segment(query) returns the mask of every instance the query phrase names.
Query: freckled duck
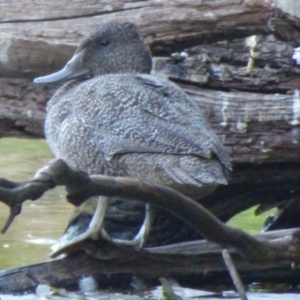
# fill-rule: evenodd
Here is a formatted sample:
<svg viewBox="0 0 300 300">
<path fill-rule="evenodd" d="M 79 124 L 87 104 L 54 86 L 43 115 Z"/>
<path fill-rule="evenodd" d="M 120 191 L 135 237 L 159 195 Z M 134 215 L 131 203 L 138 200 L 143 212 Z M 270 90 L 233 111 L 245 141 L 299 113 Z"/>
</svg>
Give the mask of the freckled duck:
<svg viewBox="0 0 300 300">
<path fill-rule="evenodd" d="M 163 77 L 150 75 L 151 67 L 151 56 L 148 48 L 141 37 L 135 25 L 127 22 L 110 22 L 83 40 L 73 56 L 63 69 L 53 74 L 35 79 L 35 83 L 49 83 L 65 80 L 70 80 L 57 91 L 48 103 L 45 130 L 46 139 L 55 156 L 64 160 L 74 169 L 84 171 L 90 174 L 104 174 L 112 176 L 126 176 L 174 188 L 197 201 L 214 191 L 219 184 L 227 184 L 227 175 L 231 167 L 227 152 L 216 136 L 193 100 L 179 87 Z M 89 237 L 94 238 L 102 231 L 103 218 L 110 199 L 100 196 L 96 210 L 87 231 L 61 247 L 54 255 Z M 144 223 L 133 241 L 127 241 L 141 246 L 148 233 L 153 216 L 152 208 L 146 205 L 146 215 Z"/>
</svg>

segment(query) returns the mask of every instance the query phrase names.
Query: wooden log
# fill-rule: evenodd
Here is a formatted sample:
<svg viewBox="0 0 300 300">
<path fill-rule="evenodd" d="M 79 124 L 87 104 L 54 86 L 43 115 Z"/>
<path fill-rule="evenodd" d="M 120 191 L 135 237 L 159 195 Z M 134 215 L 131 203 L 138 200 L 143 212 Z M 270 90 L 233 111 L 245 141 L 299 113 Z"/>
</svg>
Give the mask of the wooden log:
<svg viewBox="0 0 300 300">
<path fill-rule="evenodd" d="M 276 11 L 269 1 L 260 2 L 249 0 L 244 2 L 234 1 L 218 1 L 208 3 L 189 1 L 166 1 L 162 2 L 150 1 L 131 2 L 115 1 L 111 5 L 89 2 L 85 6 L 54 1 L 50 4 L 42 1 L 34 7 L 29 3 L 19 10 L 12 9 L 13 6 L 2 3 L 2 10 L 5 14 L 0 24 L 3 28 L 3 44 L 0 50 L 0 76 L 18 76 L 23 78 L 0 78 L 0 136 L 16 136 L 43 137 L 43 125 L 46 102 L 58 86 L 38 86 L 31 83 L 31 77 L 42 71 L 48 73 L 60 68 L 70 56 L 79 40 L 89 31 L 114 17 L 115 20 L 124 20 L 133 12 L 137 12 L 130 19 L 139 25 L 154 54 L 170 53 L 173 51 L 186 49 L 187 59 L 173 59 L 158 57 L 154 58 L 154 72 L 166 74 L 179 83 L 195 100 L 202 109 L 228 150 L 232 160 L 236 167 L 229 186 L 220 188 L 212 198 L 205 199 L 204 204 L 225 221 L 235 213 L 259 203 L 276 203 L 281 200 L 292 198 L 298 194 L 297 178 L 289 172 L 292 167 L 286 162 L 299 162 L 299 93 L 297 89 L 299 81 L 299 68 L 292 58 L 295 48 L 298 44 L 296 20 Z M 269 166 L 269 175 L 261 168 L 252 164 L 277 163 Z M 284 173 L 288 177 L 278 176 L 277 170 L 284 167 L 288 168 Z M 298 174 L 298 165 L 292 166 L 293 174 Z M 248 176 L 241 176 L 240 171 L 244 172 Z M 244 184 L 237 179 L 243 178 Z M 276 1 L 276 5 L 281 5 L 280 1 Z M 256 177 L 261 179 L 258 184 Z M 13 3 L 16 7 L 21 4 Z M 292 36 L 286 32 L 292 32 Z"/>
<path fill-rule="evenodd" d="M 300 102 L 298 89 L 299 79 L 299 68 L 291 57 L 294 48 L 269 36 L 265 38 L 257 37 L 256 47 L 262 51 L 257 50 L 254 65 L 248 68 L 250 51 L 248 46 L 241 47 L 248 41 L 244 39 L 235 40 L 230 43 L 217 43 L 207 46 L 195 47 L 188 50 L 191 56 L 179 62 L 171 59 L 155 58 L 154 63 L 154 72 L 168 75 L 179 83 L 195 100 L 205 113 L 223 142 L 228 148 L 234 163 L 255 162 L 253 163 L 272 162 L 299 161 L 298 146 L 300 141 L 299 126 L 300 115 L 298 107 Z M 0 93 L 0 134 L 4 136 L 19 135 L 43 137 L 44 108 L 46 101 L 50 98 L 57 86 L 38 86 L 26 79 L 0 79 L 2 95 Z M 255 93 L 235 90 L 230 92 L 230 88 L 255 91 Z M 266 67 L 267 63 L 277 68 Z M 225 86 L 226 90 L 215 91 Z M 238 48 L 241 54 L 236 55 Z"/>
<path fill-rule="evenodd" d="M 242 2 L 234 0 L 206 2 L 190 0 L 184 1 L 133 1 L 115 0 L 111 3 L 103 2 L 86 1 L 83 6 L 80 2 L 72 3 L 66 0 L 49 2 L 44 0 L 36 4 L 29 2 L 21 3 L 15 0 L 9 3 L 3 2 L 0 7 L 3 15 L 0 25 L 0 37 L 3 42 L 0 52 L 1 61 L 0 66 L 0 73 L 4 76 L 34 76 L 51 72 L 55 69 L 60 68 L 74 49 L 74 45 L 78 45 L 78 40 L 97 27 L 108 21 L 126 20 L 136 23 L 140 28 L 143 35 L 146 39 L 154 53 L 168 53 L 196 44 L 200 41 L 215 40 L 219 36 L 227 36 L 248 35 L 252 33 L 268 32 L 267 21 L 275 11 L 270 1 L 258 2 L 254 0 L 249 0 Z"/>
<path fill-rule="evenodd" d="M 247 162 L 256 163 L 295 161 L 299 161 L 299 152 L 300 134 L 299 127 L 300 115 L 298 109 L 299 96 L 296 91 L 293 95 L 281 94 L 270 95 L 257 93 L 217 91 L 197 88 L 191 85 L 181 84 L 188 94 L 192 96 L 208 118 L 221 140 L 227 148 L 234 163 L 243 163 Z M 32 83 L 25 79 L 17 79 L 11 80 L 1 79 L 0 84 L 0 126 L 0 136 L 12 136 L 43 137 L 43 125 L 45 114 L 45 103 L 56 87 L 34 87 Z"/>
<path fill-rule="evenodd" d="M 139 252 L 126 248 L 121 250 L 110 244 L 102 244 L 102 248 L 90 241 L 86 243 L 85 248 L 95 254 L 95 247 L 107 255 L 107 259 L 96 259 L 80 251 L 67 258 L 0 272 L 0 293 L 23 293 L 27 291 L 34 291 L 38 284 L 47 284 L 57 287 L 73 289 L 77 287 L 79 279 L 87 275 L 92 276 L 97 280 L 100 289 L 109 286 L 114 286 L 115 282 L 119 282 L 118 288 L 122 286 L 128 288 L 134 275 L 156 280 L 159 276 L 173 276 L 186 285 L 198 282 L 198 286 L 203 286 L 218 282 L 218 284 L 230 284 L 230 279 L 223 261 L 220 248 L 214 244 L 204 241 L 200 241 L 177 244 L 149 249 Z M 292 270 L 288 263 L 276 264 L 255 264 L 249 262 L 232 250 L 231 254 L 244 282 L 251 283 L 255 277 L 255 281 L 267 282 L 278 279 L 282 282 L 289 282 L 292 277 L 295 284 L 299 282 L 299 269 Z M 264 241 L 270 241 L 289 236 L 298 229 L 294 230 L 280 231 L 262 234 L 257 237 Z"/>
<path fill-rule="evenodd" d="M 293 10 L 293 18 L 279 12 L 272 5 L 282 5 L 285 1 L 228 0 L 224 1 L 135 1 L 131 2 L 115 0 L 111 3 L 86 1 L 85 4 L 56 1 L 35 3 L 14 1 L 0 4 L 2 14 L 0 35 L 1 39 L 0 58 L 0 136 L 19 136 L 42 137 L 46 102 L 57 88 L 36 86 L 31 83 L 33 77 L 58 70 L 67 61 L 81 38 L 96 27 L 110 20 L 129 20 L 138 24 L 154 55 L 169 55 L 173 52 L 185 50 L 188 55 L 188 59 L 171 60 L 159 57 L 155 61 L 155 71 L 168 74 L 184 88 L 198 103 L 227 147 L 236 167 L 230 186 L 219 188 L 214 197 L 204 200 L 221 219 L 228 219 L 232 214 L 252 205 L 263 202 L 273 204 L 284 199 L 295 198 L 299 193 L 297 178 L 300 166 L 294 163 L 299 161 L 299 68 L 292 57 L 300 42 L 297 24 L 297 10 Z M 54 262 L 55 267 L 47 269 L 54 272 L 54 277 L 50 273 L 43 273 L 49 265 L 44 265 L 39 269 L 42 273 L 41 282 L 53 282 L 60 266 Z M 78 256 L 91 272 L 95 265 L 95 261 Z M 34 276 L 29 278 L 29 286 L 35 283 Z M 66 265 L 75 263 L 71 258 L 65 261 Z M 86 269 L 78 262 L 78 268 Z M 260 167 L 257 163 L 268 163 Z"/>
<path fill-rule="evenodd" d="M 297 90 L 294 95 L 278 94 L 261 94 L 257 93 L 217 91 L 193 88 L 193 86 L 181 85 L 195 100 L 209 119 L 214 129 L 219 135 L 221 140 L 228 150 L 233 163 L 261 163 L 299 161 L 298 149 L 299 149 L 300 137 L 299 124 L 300 116 L 297 109 L 297 104 L 299 100 Z"/>
<path fill-rule="evenodd" d="M 3 44 L 0 48 L 0 76 L 24 77 L 22 79 L 4 78 L 0 80 L 0 136 L 43 136 L 44 106 L 55 90 L 56 86 L 44 87 L 32 84 L 31 80 L 33 76 L 52 72 L 60 68 L 71 55 L 79 41 L 86 33 L 110 20 L 128 20 L 136 22 L 154 54 L 170 53 L 174 51 L 187 49 L 189 57 L 181 62 L 157 58 L 154 62 L 154 70 L 169 75 L 175 80 L 184 82 L 183 86 L 204 111 L 230 152 L 234 163 L 298 161 L 299 121 L 297 88 L 299 84 L 298 76 L 299 70 L 292 58 L 297 39 L 292 40 L 288 37 L 283 41 L 266 34 L 271 31 L 276 34 L 280 31 L 268 24 L 269 19 L 282 21 L 281 27 L 294 25 L 295 21 L 287 18 L 285 14 L 279 12 L 271 5 L 271 1 L 258 2 L 253 0 L 243 1 L 217 1 L 206 3 L 191 0 L 182 2 L 166 1 L 162 2 L 150 1 L 125 2 L 115 0 L 112 4 L 87 2 L 85 6 L 69 3 L 40 1 L 38 5 L 24 4 L 17 10 L 11 7 L 18 7 L 19 3 L 1 4 L 4 16 L 0 24 L 2 26 Z M 293 34 L 297 35 L 297 29 L 292 26 Z M 281 2 L 277 0 L 276 5 L 281 6 Z"/>
<path fill-rule="evenodd" d="M 271 243 L 261 242 L 240 230 L 226 225 L 221 222 L 200 204 L 189 198 L 171 189 L 166 187 L 124 177 L 115 177 L 100 175 L 91 175 L 71 169 L 64 161 L 59 159 L 53 161 L 38 171 L 33 179 L 20 185 L 11 181 L 9 185 L 7 180 L 4 180 L 0 190 L 0 200 L 10 207 L 10 216 L 7 224 L 2 232 L 6 230 L 16 215 L 20 213 L 23 202 L 30 199 L 35 200 L 41 197 L 46 191 L 59 185 L 65 186 L 68 193 L 67 197 L 70 202 L 75 205 L 80 205 L 88 199 L 97 196 L 119 197 L 125 201 L 129 201 L 136 200 L 151 204 L 170 213 L 180 219 L 208 240 L 218 244 L 221 248 L 231 248 L 235 249 L 245 257 L 253 262 L 265 264 L 276 262 L 288 262 L 298 263 L 300 259 L 298 252 L 300 241 L 300 236 L 299 232 L 295 232 L 291 238 L 284 241 L 274 241 Z M 62 243 L 54 253 L 54 257 L 61 254 L 68 254 L 78 250 L 90 236 L 85 234 L 75 237 L 70 244 L 70 239 Z M 100 237 L 96 239 L 101 242 L 102 238 Z M 98 234 L 98 231 L 92 234 Z"/>
<path fill-rule="evenodd" d="M 203 204 L 223 220 L 227 220 L 237 213 L 252 206 L 262 203 L 271 205 L 275 205 L 283 200 L 295 198 L 299 194 L 298 181 L 298 175 L 299 165 L 286 162 L 299 162 L 299 138 L 297 102 L 295 95 L 281 94 L 272 95 L 237 91 L 233 92 L 227 91 L 217 91 L 199 88 L 194 84 L 179 83 L 195 100 L 199 104 L 230 153 L 233 162 L 236 166 L 230 180 L 230 186 L 220 187 L 214 195 L 203 200 Z M 47 99 L 57 87 L 40 86 L 36 91 L 33 84 L 26 79 L 13 79 L 13 81 L 1 78 L 0 83 L 3 87 L 0 99 L 3 103 L 2 107 L 2 136 L 8 136 L 17 134 L 30 136 L 37 135 L 43 137 L 42 125 L 45 113 L 44 106 Z M 266 166 L 257 166 L 252 163 L 277 163 Z M 166 63 L 174 65 L 174 60 L 166 61 Z"/>
</svg>

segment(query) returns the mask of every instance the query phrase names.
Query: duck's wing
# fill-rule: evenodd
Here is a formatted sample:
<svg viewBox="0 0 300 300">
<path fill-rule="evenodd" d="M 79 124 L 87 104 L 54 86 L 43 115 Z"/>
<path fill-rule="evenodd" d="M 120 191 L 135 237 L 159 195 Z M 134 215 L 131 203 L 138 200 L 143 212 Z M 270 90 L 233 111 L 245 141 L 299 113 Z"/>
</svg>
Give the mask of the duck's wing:
<svg viewBox="0 0 300 300">
<path fill-rule="evenodd" d="M 110 158 L 117 154 L 134 153 L 151 153 L 190 154 L 208 158 L 216 156 L 227 169 L 231 169 L 230 160 L 224 147 L 214 133 L 202 113 L 193 101 L 189 98 L 187 94 L 174 84 L 164 78 L 148 75 L 135 75 L 136 84 L 135 89 L 136 93 L 134 98 L 134 104 L 123 110 L 120 114 L 118 118 L 109 124 L 109 130 L 106 131 L 109 137 L 103 139 L 102 149 L 106 154 Z"/>
</svg>

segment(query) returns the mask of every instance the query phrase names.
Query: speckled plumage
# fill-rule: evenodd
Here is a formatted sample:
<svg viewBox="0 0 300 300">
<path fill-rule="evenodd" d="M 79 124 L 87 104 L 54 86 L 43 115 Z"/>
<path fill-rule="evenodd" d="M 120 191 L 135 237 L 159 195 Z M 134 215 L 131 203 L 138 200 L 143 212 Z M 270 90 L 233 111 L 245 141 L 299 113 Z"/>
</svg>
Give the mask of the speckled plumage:
<svg viewBox="0 0 300 300">
<path fill-rule="evenodd" d="M 137 34 L 128 35 L 122 43 L 129 44 L 129 50 L 123 51 L 125 47 L 120 45 L 116 52 L 105 56 L 105 68 L 98 64 L 99 56 L 94 48 L 98 45 L 93 39 L 107 40 L 112 34 L 102 34 L 112 27 L 129 26 L 131 31 L 134 25 L 126 23 L 113 23 L 85 40 L 76 53 L 92 47 L 89 57 L 93 62 L 91 70 L 92 78 L 72 80 L 57 91 L 48 104 L 45 131 L 47 140 L 55 156 L 63 159 L 73 168 L 93 174 L 105 174 L 115 176 L 127 176 L 170 186 L 198 200 L 209 193 L 218 185 L 227 183 L 226 174 L 231 167 L 227 153 L 198 108 L 191 98 L 177 86 L 163 77 L 141 74 L 142 71 L 149 70 L 148 49 Z M 136 44 L 144 46 L 141 56 L 142 66 L 137 56 L 139 52 L 134 50 Z M 110 60 L 113 66 L 122 64 L 120 74 L 108 67 Z M 109 69 L 115 73 L 105 75 Z M 120 31 L 113 31 L 119 36 Z M 118 43 L 123 38 L 117 37 Z M 138 41 L 130 43 L 132 39 Z"/>
<path fill-rule="evenodd" d="M 176 85 L 163 77 L 149 75 L 151 68 L 151 55 L 134 24 L 123 22 L 112 22 L 103 26 L 84 40 L 71 59 L 62 70 L 50 75 L 35 79 L 36 83 L 46 83 L 64 80 L 71 80 L 60 88 L 48 103 L 45 125 L 46 139 L 55 156 L 64 160 L 74 169 L 84 171 L 90 174 L 104 174 L 114 176 L 126 176 L 157 184 L 169 186 L 191 197 L 197 201 L 211 193 L 220 184 L 226 184 L 228 172 L 231 168 L 227 152 L 214 133 L 199 109 L 190 97 Z M 106 208 L 110 201 L 107 197 L 99 197 L 94 215 L 86 231 L 66 242 L 62 241 L 54 255 L 70 251 L 74 246 L 88 238 L 97 238 L 102 229 Z M 153 208 L 147 204 L 144 223 L 135 238 L 131 241 L 113 240 L 117 242 L 133 244 L 142 247 L 148 235 L 154 214 Z"/>
<path fill-rule="evenodd" d="M 131 74 L 111 74 L 99 76 L 82 82 L 73 81 L 64 86 L 51 100 L 48 105 L 46 123 L 46 134 L 47 140 L 56 157 L 62 158 L 74 168 L 85 171 L 91 174 L 105 174 L 115 176 L 128 176 L 157 183 L 171 186 L 181 191 L 190 190 L 188 194 L 194 198 L 201 198 L 202 194 L 201 189 L 207 184 L 211 185 L 226 184 L 222 165 L 229 169 L 229 162 L 225 151 L 200 112 L 194 103 L 184 92 L 164 78 L 149 75 Z"/>
</svg>

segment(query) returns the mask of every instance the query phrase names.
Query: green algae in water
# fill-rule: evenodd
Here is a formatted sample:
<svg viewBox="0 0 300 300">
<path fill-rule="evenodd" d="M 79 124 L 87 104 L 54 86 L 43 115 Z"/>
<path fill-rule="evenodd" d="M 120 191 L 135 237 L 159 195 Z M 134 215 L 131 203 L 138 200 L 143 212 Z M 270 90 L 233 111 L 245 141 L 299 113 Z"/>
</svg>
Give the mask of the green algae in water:
<svg viewBox="0 0 300 300">
<path fill-rule="evenodd" d="M 57 188 L 44 194 L 42 198 L 36 201 L 26 201 L 23 206 L 21 215 L 17 216 L 5 235 L 0 235 L 0 269 L 4 269 L 22 266 L 44 261 L 49 259 L 50 247 L 62 234 L 67 225 L 72 206 L 65 201 L 65 191 L 61 188 Z M 33 177 L 36 171 L 45 165 L 49 160 L 53 159 L 51 152 L 45 140 L 10 138 L 2 138 L 0 141 L 0 176 L 13 181 L 26 181 Z M 9 210 L 6 205 L 0 203 L 0 226 L 3 226 L 8 216 Z"/>
</svg>

